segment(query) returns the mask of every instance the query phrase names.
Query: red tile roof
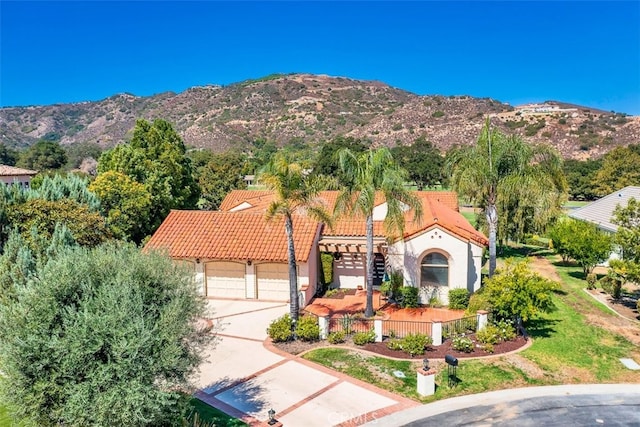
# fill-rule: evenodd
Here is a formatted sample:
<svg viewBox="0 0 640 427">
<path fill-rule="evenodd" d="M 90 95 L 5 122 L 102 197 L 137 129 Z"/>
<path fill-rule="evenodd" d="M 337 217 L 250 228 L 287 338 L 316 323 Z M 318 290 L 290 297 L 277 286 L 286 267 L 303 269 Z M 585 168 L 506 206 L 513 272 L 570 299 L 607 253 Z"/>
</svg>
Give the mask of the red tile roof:
<svg viewBox="0 0 640 427">
<path fill-rule="evenodd" d="M 481 245 L 488 245 L 488 240 L 482 233 L 474 229 L 464 217 L 458 212 L 458 201 L 456 192 L 442 191 L 417 191 L 413 193 L 422 201 L 423 214 L 420 222 L 413 222 L 413 210 L 405 213 L 405 238 L 409 238 L 434 226 L 438 226 L 465 240 L 471 240 Z M 245 201 L 252 206 L 242 210 L 241 212 L 264 212 L 273 199 L 272 192 L 266 191 L 234 190 L 225 199 L 221 205 L 221 211 L 223 208 L 231 209 L 240 205 Z M 343 217 L 335 221 L 332 230 L 326 226 L 322 234 L 326 237 L 364 237 L 366 233 L 364 219 Z M 333 209 L 338 193 L 337 191 L 326 191 L 320 193 L 319 197 L 325 204 L 330 213 Z M 385 237 L 386 233 L 382 221 L 374 221 L 374 237 Z M 381 194 L 377 194 L 375 203 L 380 206 L 384 201 Z"/>
<path fill-rule="evenodd" d="M 194 258 L 228 260 L 255 260 L 279 262 L 287 262 L 287 241 L 282 218 L 267 222 L 263 213 L 248 212 L 188 211 L 172 210 L 168 216 L 146 245 L 144 249 L 167 249 L 171 258 Z M 303 217 L 294 217 L 294 244 L 297 261 L 304 262 L 308 260 L 320 224 Z"/>
</svg>

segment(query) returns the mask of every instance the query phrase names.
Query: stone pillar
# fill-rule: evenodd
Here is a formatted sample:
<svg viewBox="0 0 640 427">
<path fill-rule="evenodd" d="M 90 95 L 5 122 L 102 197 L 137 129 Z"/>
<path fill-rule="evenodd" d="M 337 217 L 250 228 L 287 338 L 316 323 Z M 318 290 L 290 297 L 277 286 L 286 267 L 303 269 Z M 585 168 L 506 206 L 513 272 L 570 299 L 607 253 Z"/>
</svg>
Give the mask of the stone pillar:
<svg viewBox="0 0 640 427">
<path fill-rule="evenodd" d="M 437 346 L 442 345 L 442 323 L 438 320 L 433 320 L 431 327 L 432 337 L 433 341 L 433 345 Z"/>
<path fill-rule="evenodd" d="M 429 396 L 435 394 L 435 375 L 436 371 L 432 368 L 427 371 L 423 369 L 417 369 L 417 391 L 419 395 L 424 396 Z"/>
<path fill-rule="evenodd" d="M 488 322 L 488 312 L 484 310 L 480 310 L 478 311 L 477 312 L 477 331 L 479 331 L 483 329 L 487 326 Z"/>
<path fill-rule="evenodd" d="M 380 319 L 374 319 L 375 342 L 382 342 L 383 340 L 383 335 L 382 320 Z"/>
<path fill-rule="evenodd" d="M 329 332 L 329 322 L 330 318 L 328 317 L 318 316 L 318 323 L 320 331 L 320 339 L 327 339 L 328 334 Z"/>
</svg>

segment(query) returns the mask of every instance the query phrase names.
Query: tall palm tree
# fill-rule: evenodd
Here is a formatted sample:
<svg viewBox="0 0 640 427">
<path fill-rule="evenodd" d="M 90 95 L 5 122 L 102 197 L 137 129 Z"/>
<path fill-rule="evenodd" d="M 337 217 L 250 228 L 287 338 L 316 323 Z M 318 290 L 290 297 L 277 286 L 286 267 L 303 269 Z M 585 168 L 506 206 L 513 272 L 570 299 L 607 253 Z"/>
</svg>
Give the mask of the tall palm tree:
<svg viewBox="0 0 640 427">
<path fill-rule="evenodd" d="M 305 214 L 324 223 L 331 225 L 332 219 L 317 196 L 327 183 L 320 178 L 310 178 L 299 164 L 290 162 L 286 156 L 278 154 L 274 156 L 261 172 L 259 179 L 266 187 L 274 192 L 274 198 L 266 212 L 266 220 L 283 217 L 288 245 L 288 257 L 290 296 L 290 314 L 294 328 L 298 318 L 299 310 L 297 272 L 297 265 L 295 257 L 293 219 L 293 214 Z"/>
<path fill-rule="evenodd" d="M 466 197 L 484 210 L 489 234 L 489 276 L 493 276 L 496 266 L 496 245 L 499 220 L 498 206 L 510 207 L 512 213 L 515 205 L 519 204 L 533 206 L 537 213 L 534 217 L 538 221 L 550 221 L 549 215 L 566 196 L 566 182 L 563 175 L 561 158 L 550 146 L 530 145 L 517 136 L 506 136 L 496 129 L 491 127 L 490 120 L 487 118 L 475 145 L 456 150 L 449 156 L 448 165 L 452 173 L 451 182 L 454 190 Z M 510 215 L 506 211 L 499 214 Z"/>
<path fill-rule="evenodd" d="M 366 286 L 367 292 L 365 316 L 369 317 L 373 316 L 373 274 L 374 268 L 373 225 L 373 214 L 376 192 L 380 192 L 387 204 L 387 213 L 384 222 L 386 232 L 390 237 L 393 232 L 399 232 L 401 237 L 404 230 L 404 211 L 406 206 L 414 209 L 414 221 L 419 221 L 422 215 L 422 206 L 420 200 L 403 186 L 407 178 L 407 172 L 399 167 L 386 147 L 375 150 L 369 150 L 363 153 L 355 154 L 348 149 L 340 150 L 339 155 L 339 163 L 341 172 L 342 188 L 336 200 L 335 211 L 336 217 L 345 214 L 366 218 Z"/>
</svg>

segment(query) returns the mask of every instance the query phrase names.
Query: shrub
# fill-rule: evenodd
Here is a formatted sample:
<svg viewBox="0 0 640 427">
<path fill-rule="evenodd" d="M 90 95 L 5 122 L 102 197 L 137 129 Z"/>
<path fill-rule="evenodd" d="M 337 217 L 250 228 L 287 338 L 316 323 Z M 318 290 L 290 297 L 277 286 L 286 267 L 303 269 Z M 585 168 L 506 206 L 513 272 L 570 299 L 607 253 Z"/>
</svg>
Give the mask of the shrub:
<svg viewBox="0 0 640 427">
<path fill-rule="evenodd" d="M 272 321 L 267 329 L 267 332 L 270 338 L 275 342 L 284 342 L 290 340 L 292 337 L 292 321 L 288 313 L 281 317 Z"/>
<path fill-rule="evenodd" d="M 356 345 L 360 345 L 361 346 L 366 344 L 375 342 L 375 338 L 376 336 L 374 330 L 369 330 L 371 331 L 363 332 L 359 332 L 355 333 L 353 337 L 353 341 Z"/>
<path fill-rule="evenodd" d="M 494 325 L 488 325 L 483 329 L 476 333 L 476 338 L 478 342 L 485 344 L 496 344 L 500 342 L 500 337 L 498 328 Z"/>
<path fill-rule="evenodd" d="M 298 321 L 296 328 L 296 336 L 303 341 L 316 341 L 319 339 L 320 331 L 317 319 L 313 316 L 302 316 Z"/>
<path fill-rule="evenodd" d="M 494 345 L 489 343 L 487 343 L 482 346 L 482 347 L 485 352 L 490 353 L 494 353 Z"/>
<path fill-rule="evenodd" d="M 417 334 L 409 334 L 403 338 L 401 344 L 402 350 L 412 356 L 424 353 L 427 346 L 431 345 L 433 341 L 431 337 L 425 334 L 415 333 Z"/>
<path fill-rule="evenodd" d="M 599 281 L 600 285 L 605 292 L 610 295 L 615 299 L 620 298 L 621 292 L 621 281 L 613 277 L 609 276 L 605 276 Z"/>
<path fill-rule="evenodd" d="M 449 309 L 466 309 L 469 304 L 470 295 L 467 289 L 451 289 L 448 294 L 449 300 Z"/>
<path fill-rule="evenodd" d="M 593 273 L 589 273 L 586 277 L 587 285 L 587 289 L 596 289 L 597 275 Z"/>
<path fill-rule="evenodd" d="M 332 332 L 328 335 L 327 339 L 331 344 L 335 344 L 344 343 L 346 335 L 344 331 L 334 331 L 336 332 Z"/>
<path fill-rule="evenodd" d="M 444 116 L 446 114 L 443 111 L 439 110 L 432 113 L 432 117 L 435 118 L 439 118 Z"/>
<path fill-rule="evenodd" d="M 494 325 L 497 329 L 498 334 L 501 341 L 510 341 L 516 339 L 516 329 L 512 321 L 508 320 L 502 320 L 494 322 Z"/>
<path fill-rule="evenodd" d="M 474 345 L 471 339 L 465 336 L 457 336 L 452 339 L 452 348 L 455 350 L 464 352 L 469 353 L 474 351 Z"/>
<path fill-rule="evenodd" d="M 419 289 L 416 287 L 404 286 L 398 289 L 402 297 L 402 307 L 411 308 L 417 308 L 419 305 L 419 301 L 418 297 Z"/>
<path fill-rule="evenodd" d="M 322 275 L 321 279 L 323 284 L 325 288 L 332 284 L 333 280 L 333 263 L 334 261 L 333 254 L 329 253 L 321 253 Z"/>
<path fill-rule="evenodd" d="M 480 310 L 485 310 L 490 311 L 491 305 L 488 296 L 484 293 L 482 287 L 480 290 L 471 295 L 469 301 L 467 309 L 464 314 L 470 315 L 474 315 Z"/>
<path fill-rule="evenodd" d="M 398 338 L 390 339 L 387 343 L 387 347 L 391 350 L 397 351 L 401 351 L 403 350 L 402 345 L 402 340 Z"/>
</svg>

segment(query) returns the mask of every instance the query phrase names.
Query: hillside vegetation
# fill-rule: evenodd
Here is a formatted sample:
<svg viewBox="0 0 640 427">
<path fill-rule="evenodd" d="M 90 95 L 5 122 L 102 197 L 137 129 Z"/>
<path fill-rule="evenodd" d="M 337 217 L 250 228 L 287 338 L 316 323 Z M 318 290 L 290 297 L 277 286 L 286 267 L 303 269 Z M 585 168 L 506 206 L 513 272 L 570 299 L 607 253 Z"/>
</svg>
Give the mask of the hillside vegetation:
<svg viewBox="0 0 640 427">
<path fill-rule="evenodd" d="M 146 97 L 139 97 L 129 94 L 119 94 L 100 101 L 42 106 L 0 108 L 0 142 L 15 148 L 23 148 L 41 140 L 59 141 L 63 144 L 96 143 L 105 148 L 130 139 L 130 132 L 137 118 L 153 119 L 162 118 L 172 123 L 187 145 L 221 151 L 232 147 L 243 148 L 258 140 L 274 141 L 278 145 L 324 142 L 340 135 L 367 139 L 374 146 L 408 144 L 423 135 L 443 152 L 453 145 L 474 143 L 486 115 L 491 116 L 494 124 L 506 131 L 522 135 L 527 141 L 548 143 L 554 146 L 567 158 L 595 158 L 616 146 L 640 142 L 640 118 L 549 101 L 534 108 L 530 106 L 514 107 L 493 99 L 464 96 L 417 95 L 379 82 L 306 74 L 270 75 L 269 76 L 226 86 L 204 86 L 191 88 L 181 93 L 168 92 Z"/>
</svg>

